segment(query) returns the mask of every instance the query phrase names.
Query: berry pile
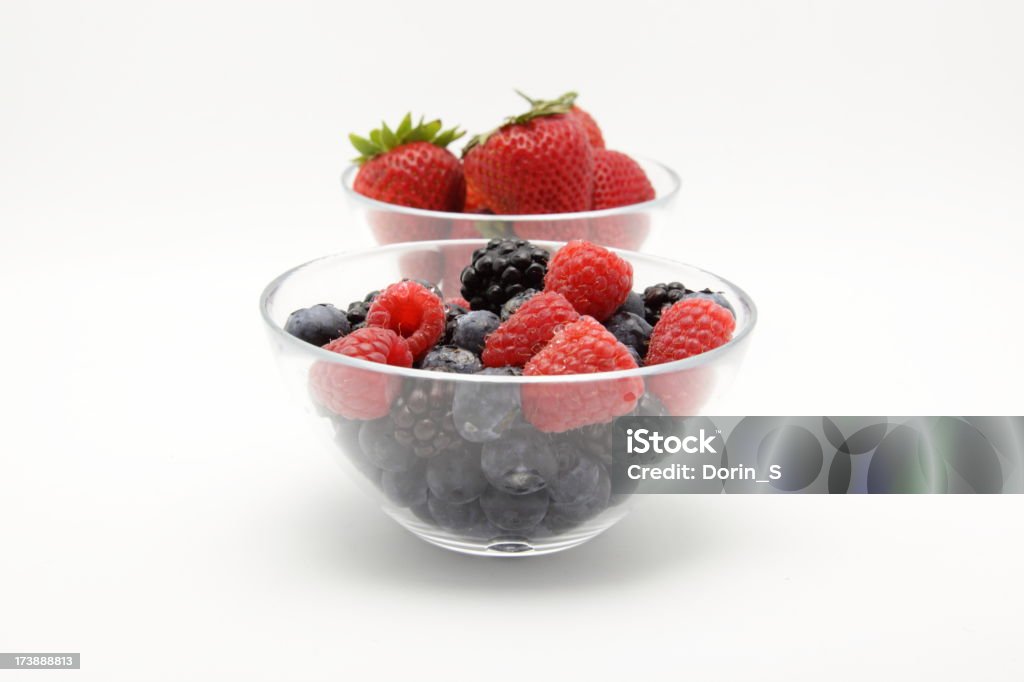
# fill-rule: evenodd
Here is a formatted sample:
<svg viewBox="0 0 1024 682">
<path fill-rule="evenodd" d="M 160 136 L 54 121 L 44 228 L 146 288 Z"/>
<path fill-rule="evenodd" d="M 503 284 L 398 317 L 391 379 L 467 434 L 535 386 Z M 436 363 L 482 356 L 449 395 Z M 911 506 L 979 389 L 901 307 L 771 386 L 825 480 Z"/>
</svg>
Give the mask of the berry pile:
<svg viewBox="0 0 1024 682">
<path fill-rule="evenodd" d="M 633 269 L 625 258 L 586 241 L 571 241 L 553 254 L 523 239 L 495 239 L 469 256 L 461 276 L 463 298 L 444 300 L 432 282 L 406 279 L 381 288 L 342 310 L 326 303 L 293 312 L 284 329 L 299 339 L 354 359 L 423 371 L 417 378 L 375 370 L 369 364 L 316 361 L 309 371 L 309 390 L 320 411 L 335 422 L 338 441 L 360 470 L 397 506 L 409 508 L 418 518 L 441 528 L 492 538 L 512 534 L 562 532 L 594 517 L 617 500 L 611 494 L 611 421 L 623 415 L 684 414 L 700 405 L 701 382 L 671 382 L 671 375 L 644 377 L 629 374 L 592 382 L 523 382 L 515 377 L 560 376 L 622 371 L 691 357 L 728 343 L 735 329 L 734 311 L 721 293 L 691 290 L 676 282 L 647 287 L 642 295 L 633 290 Z M 446 381 L 434 373 L 480 374 L 480 382 Z"/>
<path fill-rule="evenodd" d="M 506 118 L 498 128 L 471 138 L 458 158 L 446 147 L 465 134 L 456 128 L 443 131 L 440 119 L 414 124 L 409 113 L 393 131 L 385 124 L 365 137 L 353 134 L 348 137 L 360 154 L 355 160 L 360 166 L 353 185 L 354 191 L 381 202 L 437 211 L 509 215 L 552 214 L 607 209 L 654 200 L 655 192 L 641 165 L 625 154 L 606 149 L 603 133 L 593 118 L 576 105 L 577 93 L 570 92 L 551 100 L 536 100 L 521 94 L 529 104 L 528 111 Z M 403 238 L 401 220 L 398 224 L 382 226 L 380 237 L 394 231 L 397 241 L 409 240 L 415 230 L 409 224 Z M 523 236 L 533 227 L 527 222 Z"/>
</svg>

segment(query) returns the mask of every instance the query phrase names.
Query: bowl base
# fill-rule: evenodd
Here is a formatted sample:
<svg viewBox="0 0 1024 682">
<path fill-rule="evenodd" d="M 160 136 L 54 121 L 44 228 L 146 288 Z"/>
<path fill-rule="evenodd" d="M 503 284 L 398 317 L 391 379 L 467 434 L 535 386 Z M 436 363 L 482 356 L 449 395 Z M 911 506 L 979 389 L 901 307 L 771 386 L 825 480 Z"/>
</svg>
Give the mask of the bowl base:
<svg viewBox="0 0 1024 682">
<path fill-rule="evenodd" d="M 611 519 L 606 514 L 599 524 L 585 524 L 566 532 L 539 535 L 535 533 L 529 538 L 512 534 L 492 536 L 468 537 L 447 532 L 443 530 L 397 514 L 390 513 L 405 529 L 426 542 L 456 552 L 478 556 L 501 557 L 513 557 L 536 556 L 558 552 L 578 546 L 592 539 L 614 524 L 623 514 L 615 514 Z"/>
</svg>

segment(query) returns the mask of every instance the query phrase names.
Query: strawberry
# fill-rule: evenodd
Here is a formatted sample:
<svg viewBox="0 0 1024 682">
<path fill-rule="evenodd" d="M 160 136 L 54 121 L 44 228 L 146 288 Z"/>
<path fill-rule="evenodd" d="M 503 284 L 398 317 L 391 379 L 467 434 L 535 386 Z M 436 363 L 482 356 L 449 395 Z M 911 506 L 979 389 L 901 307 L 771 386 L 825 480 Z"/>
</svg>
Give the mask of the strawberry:
<svg viewBox="0 0 1024 682">
<path fill-rule="evenodd" d="M 538 102 L 523 114 L 511 117 L 497 130 L 474 137 L 462 152 L 467 181 L 479 192 L 485 205 L 498 214 L 542 214 L 584 211 L 591 207 L 594 177 L 593 151 L 582 126 L 568 115 L 572 107 L 572 99 L 567 95 L 555 100 Z"/>
<path fill-rule="evenodd" d="M 443 132 L 440 120 L 424 123 L 422 119 L 414 126 L 408 113 L 393 132 L 386 124 L 370 133 L 369 139 L 351 133 L 348 138 L 361 155 L 353 160 L 360 165 L 354 184 L 354 191 L 379 201 L 416 208 L 441 211 L 461 211 L 465 200 L 465 180 L 463 170 L 458 158 L 446 149 L 447 145 L 464 134 L 455 128 Z"/>
<path fill-rule="evenodd" d="M 575 119 L 583 128 L 591 145 L 595 150 L 605 148 L 605 145 L 602 133 L 596 122 L 589 113 L 574 105 L 569 112 L 569 117 Z"/>
<path fill-rule="evenodd" d="M 645 202 L 655 198 L 655 192 L 645 173 L 638 163 L 624 153 L 604 149 L 594 150 L 595 179 L 592 208 L 596 210 L 611 208 Z"/>
<path fill-rule="evenodd" d="M 534 107 L 549 105 L 561 102 L 567 103 L 570 107 L 567 116 L 581 125 L 591 145 L 595 150 L 606 148 L 601 129 L 590 114 L 575 104 L 577 93 L 571 92 L 566 93 L 555 101 L 535 100 L 516 90 L 519 95 L 525 99 Z"/>
<path fill-rule="evenodd" d="M 491 213 L 482 196 L 473 183 L 466 182 L 466 195 L 463 212 L 468 213 Z"/>
</svg>

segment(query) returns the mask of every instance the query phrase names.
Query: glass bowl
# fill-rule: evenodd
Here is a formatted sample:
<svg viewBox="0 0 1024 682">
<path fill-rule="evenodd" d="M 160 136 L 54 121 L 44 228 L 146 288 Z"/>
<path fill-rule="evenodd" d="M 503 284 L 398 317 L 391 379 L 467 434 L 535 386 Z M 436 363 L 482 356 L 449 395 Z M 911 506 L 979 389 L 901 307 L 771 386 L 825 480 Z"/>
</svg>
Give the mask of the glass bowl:
<svg viewBox="0 0 1024 682">
<path fill-rule="evenodd" d="M 655 190 L 656 198 L 650 201 L 618 208 L 584 212 L 538 215 L 499 215 L 454 213 L 416 209 L 373 200 L 356 192 L 352 186 L 359 167 L 352 165 L 342 173 L 342 185 L 350 205 L 357 213 L 358 223 L 369 226 L 374 243 L 383 244 L 417 241 L 518 236 L 524 239 L 562 241 L 585 239 L 605 246 L 633 250 L 639 249 L 651 234 L 668 223 L 681 183 L 675 172 L 659 162 L 634 156 L 647 175 Z"/>
<path fill-rule="evenodd" d="M 635 285 L 679 281 L 696 290 L 707 287 L 723 293 L 735 310 L 736 330 L 732 341 L 716 349 L 681 361 L 624 371 L 566 376 L 520 377 L 441 373 L 395 367 L 351 359 L 304 342 L 283 331 L 290 312 L 326 301 L 341 307 L 406 275 L 409 260 L 445 261 L 485 245 L 485 239 L 396 244 L 322 258 L 287 271 L 265 287 L 260 304 L 273 352 L 289 390 L 312 417 L 311 424 L 338 461 L 391 517 L 421 539 L 452 550 L 479 555 L 513 556 L 550 553 L 578 545 L 609 528 L 627 513 L 631 494 L 611 494 L 611 421 L 552 432 L 549 417 L 569 405 L 580 406 L 598 394 L 637 404 L 630 414 L 692 416 L 715 404 L 739 366 L 757 316 L 751 298 L 730 282 L 698 268 L 643 254 L 619 251 L 633 265 Z M 358 397 L 364 411 L 359 419 L 330 411 L 328 388 Z M 561 244 L 536 242 L 552 251 Z"/>
</svg>

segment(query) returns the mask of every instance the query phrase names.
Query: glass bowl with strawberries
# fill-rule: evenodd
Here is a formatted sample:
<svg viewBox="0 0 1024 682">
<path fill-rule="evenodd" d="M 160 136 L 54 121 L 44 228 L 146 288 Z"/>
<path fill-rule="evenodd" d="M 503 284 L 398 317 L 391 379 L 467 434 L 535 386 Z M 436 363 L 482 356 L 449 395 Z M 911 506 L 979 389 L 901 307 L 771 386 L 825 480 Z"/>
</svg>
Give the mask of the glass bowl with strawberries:
<svg viewBox="0 0 1024 682">
<path fill-rule="evenodd" d="M 312 417 L 311 424 L 340 464 L 356 478 L 386 513 L 421 539 L 452 550 L 479 555 L 516 556 L 554 552 L 578 545 L 606 530 L 624 516 L 632 498 L 630 486 L 621 486 L 623 461 L 611 448 L 614 419 L 626 416 L 690 416 L 716 407 L 740 364 L 757 317 L 749 296 L 725 279 L 695 267 L 644 254 L 608 249 L 587 241 L 537 242 L 511 239 L 400 243 L 323 258 L 289 270 L 270 283 L 261 296 L 261 308 L 273 351 L 289 389 Z M 407 278 L 409 262 L 440 263 L 465 256 L 462 275 L 452 289 L 432 278 Z"/>
<path fill-rule="evenodd" d="M 606 246 L 638 250 L 660 223 L 667 222 L 681 183 L 677 175 L 662 163 L 609 149 L 594 118 L 576 105 L 576 93 L 568 93 L 554 100 L 529 100 L 528 111 L 508 118 L 496 129 L 473 137 L 465 144 L 460 158 L 447 147 L 464 134 L 456 128 L 443 130 L 440 120 L 415 123 L 408 114 L 393 130 L 385 124 L 365 137 L 349 135 L 359 155 L 342 176 L 343 189 L 361 224 L 368 227 L 376 244 L 500 237 L 560 241 L 583 239 Z"/>
</svg>

